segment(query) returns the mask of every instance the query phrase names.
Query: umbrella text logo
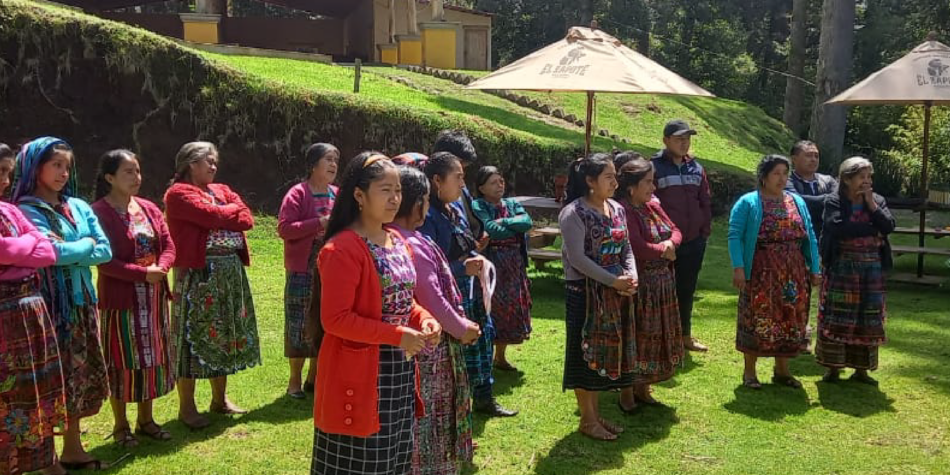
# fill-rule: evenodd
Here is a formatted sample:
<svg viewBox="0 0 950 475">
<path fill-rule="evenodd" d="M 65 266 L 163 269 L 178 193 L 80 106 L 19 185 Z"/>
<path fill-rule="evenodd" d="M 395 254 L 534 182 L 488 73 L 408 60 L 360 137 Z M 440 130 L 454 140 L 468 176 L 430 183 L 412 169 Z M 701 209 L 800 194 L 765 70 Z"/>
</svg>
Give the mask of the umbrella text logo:
<svg viewBox="0 0 950 475">
<path fill-rule="evenodd" d="M 950 74 L 948 74 L 948 70 L 950 70 L 950 65 L 945 65 L 941 59 L 937 58 L 932 60 L 927 63 L 927 75 L 917 74 L 917 80 L 918 86 L 932 85 L 935 87 L 950 87 Z"/>
<path fill-rule="evenodd" d="M 584 76 L 591 65 L 575 65 L 586 55 L 581 48 L 575 48 L 570 51 L 560 60 L 558 65 L 548 63 L 542 68 L 541 75 L 551 74 L 552 76 L 562 78 L 570 76 Z"/>
</svg>

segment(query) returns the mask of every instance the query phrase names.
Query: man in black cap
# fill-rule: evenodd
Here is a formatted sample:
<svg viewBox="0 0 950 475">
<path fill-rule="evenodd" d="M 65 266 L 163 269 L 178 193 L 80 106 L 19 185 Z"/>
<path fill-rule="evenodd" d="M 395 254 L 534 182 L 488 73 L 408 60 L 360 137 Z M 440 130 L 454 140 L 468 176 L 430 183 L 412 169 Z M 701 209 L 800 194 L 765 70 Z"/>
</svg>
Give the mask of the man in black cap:
<svg viewBox="0 0 950 475">
<path fill-rule="evenodd" d="M 694 296 L 705 252 L 707 240 L 711 232 L 712 213 L 710 188 L 704 168 L 690 155 L 691 137 L 697 134 L 684 120 L 671 120 L 664 128 L 664 148 L 652 158 L 655 171 L 656 195 L 665 211 L 684 236 L 674 262 L 678 302 L 682 325 L 684 349 L 704 352 L 709 349 L 693 337 L 691 331 L 691 320 Z"/>
</svg>

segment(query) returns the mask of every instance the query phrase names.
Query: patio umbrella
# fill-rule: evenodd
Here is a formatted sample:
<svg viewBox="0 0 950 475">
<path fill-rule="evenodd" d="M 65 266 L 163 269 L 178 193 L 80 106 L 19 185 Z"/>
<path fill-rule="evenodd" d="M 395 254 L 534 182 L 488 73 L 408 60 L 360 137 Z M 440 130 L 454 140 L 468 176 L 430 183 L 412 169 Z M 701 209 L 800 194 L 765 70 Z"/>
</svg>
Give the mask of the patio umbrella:
<svg viewBox="0 0 950 475">
<path fill-rule="evenodd" d="M 935 105 L 950 105 L 950 47 L 936 41 L 936 33 L 930 33 L 926 41 L 901 58 L 873 74 L 864 80 L 829 100 L 827 104 L 858 105 L 922 105 L 924 109 L 924 125 L 920 191 L 923 202 L 920 214 L 919 247 L 924 247 L 926 214 L 928 201 L 928 175 L 929 145 L 931 121 L 931 108 Z M 924 254 L 918 253 L 917 278 L 923 277 Z"/>
<path fill-rule="evenodd" d="M 712 94 L 641 54 L 623 45 L 618 39 L 597 29 L 595 23 L 592 28 L 572 27 L 564 39 L 539 50 L 468 85 L 467 89 L 587 92 L 587 115 L 585 135 L 585 154 L 590 152 L 591 144 L 594 94 L 598 92 L 648 94 L 687 95 L 713 97 Z"/>
</svg>

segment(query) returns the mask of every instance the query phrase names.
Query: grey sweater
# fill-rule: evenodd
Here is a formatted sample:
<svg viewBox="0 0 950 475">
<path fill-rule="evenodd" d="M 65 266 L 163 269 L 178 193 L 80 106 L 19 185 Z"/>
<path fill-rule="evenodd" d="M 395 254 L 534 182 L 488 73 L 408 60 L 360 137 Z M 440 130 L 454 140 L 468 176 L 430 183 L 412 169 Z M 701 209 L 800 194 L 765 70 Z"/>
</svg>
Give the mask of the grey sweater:
<svg viewBox="0 0 950 475">
<path fill-rule="evenodd" d="M 565 276 L 565 280 L 578 280 L 586 278 L 591 278 L 604 285 L 610 286 L 618 276 L 604 268 L 585 254 L 585 240 L 589 239 L 587 229 L 584 221 L 578 212 L 578 206 L 594 212 L 598 212 L 588 206 L 582 197 L 572 202 L 563 208 L 559 215 L 559 223 L 562 239 L 562 257 Z M 623 241 L 622 258 L 624 274 L 637 278 L 636 262 L 628 237 Z M 622 206 L 613 200 L 608 200 L 611 213 L 611 218 L 614 223 L 621 224 L 626 232 L 626 217 Z M 595 249 L 601 247 L 602 242 L 596 242 L 587 247 Z M 597 235 L 604 236 L 607 230 L 605 230 Z"/>
</svg>

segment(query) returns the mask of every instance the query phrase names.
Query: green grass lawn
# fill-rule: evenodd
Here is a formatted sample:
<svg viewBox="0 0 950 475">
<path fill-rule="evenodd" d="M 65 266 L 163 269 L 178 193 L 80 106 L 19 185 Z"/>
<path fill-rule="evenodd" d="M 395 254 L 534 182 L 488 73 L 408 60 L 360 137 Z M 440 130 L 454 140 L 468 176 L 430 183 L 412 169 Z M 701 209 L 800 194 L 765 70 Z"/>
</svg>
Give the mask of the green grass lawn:
<svg viewBox="0 0 950 475">
<path fill-rule="evenodd" d="M 576 434 L 577 418 L 573 394 L 560 392 L 564 336 L 562 286 L 557 265 L 548 272 L 533 271 L 534 331 L 529 342 L 512 350 L 511 359 L 523 372 L 497 374 L 496 392 L 504 405 L 522 411 L 515 419 L 476 420 L 476 471 L 483 474 L 777 474 L 946 474 L 950 461 L 950 302 L 945 290 L 905 286 L 893 287 L 889 294 L 889 344 L 881 351 L 880 390 L 847 382 L 831 385 L 818 382 L 823 371 L 809 355 L 795 359 L 792 368 L 806 383 L 802 392 L 768 385 L 760 392 L 739 388 L 742 357 L 733 348 L 736 293 L 731 289 L 723 223 L 717 223 L 700 283 L 694 333 L 713 348 L 709 354 L 693 356 L 673 380 L 656 388 L 656 396 L 674 409 L 646 409 L 634 416 L 623 416 L 616 407 L 616 394 L 604 394 L 601 400 L 606 416 L 625 424 L 627 431 L 616 443 L 598 443 Z M 86 422 L 84 441 L 94 455 L 111 461 L 129 451 L 132 455 L 112 473 L 124 475 L 179 474 L 297 474 L 308 472 L 312 440 L 311 399 L 293 400 L 283 397 L 288 371 L 282 348 L 282 243 L 276 238 L 274 218 L 261 217 L 250 235 L 253 257 L 250 272 L 263 348 L 263 365 L 230 378 L 230 397 L 252 412 L 241 417 L 210 416 L 215 424 L 205 431 L 192 433 L 174 419 L 178 405 L 174 393 L 156 402 L 157 418 L 176 438 L 168 443 L 144 441 L 141 447 L 126 451 L 105 438 L 113 427 L 109 408 Z M 939 259 L 928 260 L 929 272 L 950 275 L 950 270 Z M 199 383 L 198 407 L 206 407 L 210 399 L 208 383 Z M 761 361 L 759 374 L 767 382 L 772 363 Z M 914 257 L 900 257 L 898 266 L 910 270 Z"/>
</svg>

